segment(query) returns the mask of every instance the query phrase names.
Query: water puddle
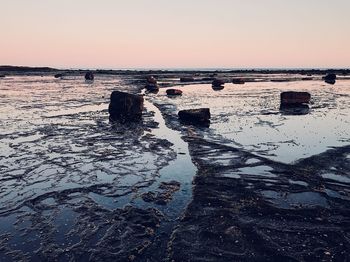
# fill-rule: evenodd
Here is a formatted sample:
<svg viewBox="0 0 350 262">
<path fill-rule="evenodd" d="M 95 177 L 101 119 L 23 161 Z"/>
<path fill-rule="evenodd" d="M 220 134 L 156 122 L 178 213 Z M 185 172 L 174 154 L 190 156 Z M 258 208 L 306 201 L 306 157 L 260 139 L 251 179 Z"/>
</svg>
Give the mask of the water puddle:
<svg viewBox="0 0 350 262">
<path fill-rule="evenodd" d="M 90 194 L 96 202 L 105 207 L 111 209 L 119 208 L 128 203 L 131 203 L 140 208 L 151 207 L 155 207 L 161 211 L 171 219 L 174 220 L 182 213 L 187 205 L 190 201 L 192 196 L 192 181 L 197 169 L 191 160 L 188 148 L 188 144 L 184 142 L 179 131 L 175 131 L 167 127 L 159 109 L 150 102 L 146 100 L 145 105 L 148 111 L 152 111 L 154 114 L 153 118 L 158 123 L 158 127 L 153 129 L 148 133 L 158 139 L 166 139 L 167 143 L 170 142 L 176 156 L 175 159 L 167 163 L 166 166 L 159 170 L 158 174 L 154 181 L 151 184 L 144 187 L 139 187 L 138 191 L 138 195 L 149 192 L 159 192 L 161 184 L 175 181 L 180 183 L 180 190 L 174 193 L 170 202 L 165 205 L 155 205 L 152 203 L 148 203 L 139 198 L 134 199 L 129 194 L 117 200 L 109 197 L 101 196 L 92 193 Z M 131 184 L 121 183 L 126 187 L 133 185 L 137 183 L 138 177 L 135 176 Z M 128 182 L 133 177 L 129 175 L 124 177 Z"/>
<path fill-rule="evenodd" d="M 176 154 L 176 158 L 170 162 L 163 168 L 159 171 L 159 176 L 154 184 L 148 189 L 156 189 L 163 182 L 168 182 L 174 180 L 181 183 L 180 191 L 174 195 L 173 200 L 168 204 L 166 213 L 174 219 L 182 213 L 192 197 L 192 181 L 197 169 L 192 162 L 188 148 L 188 144 L 184 142 L 179 131 L 175 131 L 167 127 L 163 118 L 158 108 L 154 106 L 151 102 L 146 101 L 145 105 L 147 108 L 155 113 L 154 118 L 159 124 L 158 128 L 152 130 L 152 134 L 159 138 L 166 139 L 173 144 L 173 147 Z"/>
<path fill-rule="evenodd" d="M 320 81 L 270 82 L 247 83 L 243 85 L 225 84 L 225 88 L 219 92 L 213 91 L 210 84 L 196 84 L 174 87 L 183 91 L 183 95 L 179 98 L 169 100 L 165 93 L 165 89 L 160 91 L 156 98 L 161 103 L 170 103 L 176 105 L 177 110 L 198 107 L 210 107 L 212 117 L 210 129 L 203 133 L 204 138 L 211 141 L 217 140 L 215 136 L 220 136 L 222 141 L 235 147 L 240 147 L 272 160 L 291 164 L 299 159 L 319 154 L 327 150 L 332 146 L 343 146 L 349 144 L 349 136 L 350 124 L 349 117 L 350 113 L 349 104 L 350 88 L 347 80 L 338 80 L 335 86 L 326 85 Z M 311 92 L 312 98 L 309 114 L 304 115 L 287 115 L 279 111 L 280 105 L 280 92 L 290 90 Z"/>
<path fill-rule="evenodd" d="M 350 184 L 350 178 L 342 175 L 338 175 L 333 173 L 326 173 L 321 175 L 324 179 L 326 179 L 341 183 Z"/>
<path fill-rule="evenodd" d="M 265 198 L 276 206 L 280 208 L 288 209 L 293 208 L 309 208 L 322 207 L 327 208 L 328 206 L 327 200 L 321 194 L 314 192 L 302 192 L 298 193 L 280 192 L 267 190 L 260 192 Z"/>
<path fill-rule="evenodd" d="M 238 169 L 238 173 L 242 175 L 240 176 L 253 176 L 264 177 L 273 178 L 278 177 L 274 174 L 270 172 L 274 169 L 268 166 L 261 165 L 261 166 L 250 167 L 246 167 Z"/>
</svg>

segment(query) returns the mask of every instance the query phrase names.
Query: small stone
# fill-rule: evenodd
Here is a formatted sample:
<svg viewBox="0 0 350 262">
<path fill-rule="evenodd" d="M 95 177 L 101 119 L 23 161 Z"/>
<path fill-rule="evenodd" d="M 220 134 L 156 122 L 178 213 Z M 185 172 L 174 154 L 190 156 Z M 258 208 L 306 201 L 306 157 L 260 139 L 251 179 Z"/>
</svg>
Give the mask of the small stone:
<svg viewBox="0 0 350 262">
<path fill-rule="evenodd" d="M 281 100 L 281 105 L 289 105 L 308 104 L 310 101 L 311 97 L 310 93 L 306 92 L 299 92 L 290 91 L 286 92 L 282 92 L 280 96 Z"/>
<path fill-rule="evenodd" d="M 91 71 L 87 71 L 89 72 L 86 72 L 85 76 L 85 80 L 90 80 L 90 81 L 94 80 L 94 75 Z"/>
<path fill-rule="evenodd" d="M 183 92 L 181 90 L 177 89 L 170 89 L 166 90 L 167 95 L 170 96 L 181 96 Z"/>
<path fill-rule="evenodd" d="M 181 77 L 180 80 L 180 82 L 193 82 L 196 80 L 192 77 Z"/>
<path fill-rule="evenodd" d="M 59 73 L 60 74 L 55 74 L 54 77 L 57 78 L 62 78 L 63 76 L 63 74 Z"/>
<path fill-rule="evenodd" d="M 157 92 L 159 91 L 159 87 L 156 78 L 152 76 L 148 76 L 146 80 L 146 84 L 145 88 L 150 92 L 158 93 Z"/>
<path fill-rule="evenodd" d="M 336 83 L 336 78 L 337 78 L 336 74 L 332 73 L 327 74 L 325 77 L 322 78 L 324 79 L 326 83 L 331 84 L 332 84 L 332 85 Z"/>
<path fill-rule="evenodd" d="M 156 86 L 157 82 L 157 81 L 155 77 L 153 76 L 148 76 L 146 80 L 148 84 L 155 84 Z"/>
<path fill-rule="evenodd" d="M 333 81 L 331 80 L 335 81 L 337 77 L 336 74 L 332 73 L 327 74 L 325 77 L 323 77 L 324 80 Z"/>
<path fill-rule="evenodd" d="M 215 87 L 223 87 L 225 83 L 225 81 L 221 79 L 215 79 L 214 81 L 213 79 L 212 86 Z"/>
<path fill-rule="evenodd" d="M 243 79 L 237 78 L 235 79 L 233 79 L 232 82 L 234 84 L 245 84 L 245 81 Z"/>
<path fill-rule="evenodd" d="M 210 113 L 210 109 L 208 108 L 198 108 L 200 109 L 195 109 L 183 110 L 179 111 L 178 115 L 180 119 L 180 120 L 193 124 L 206 124 L 210 123 L 211 114 Z"/>
<path fill-rule="evenodd" d="M 159 86 L 156 84 L 152 84 L 148 83 L 145 87 L 149 92 L 152 92 L 157 93 L 159 90 Z"/>
</svg>

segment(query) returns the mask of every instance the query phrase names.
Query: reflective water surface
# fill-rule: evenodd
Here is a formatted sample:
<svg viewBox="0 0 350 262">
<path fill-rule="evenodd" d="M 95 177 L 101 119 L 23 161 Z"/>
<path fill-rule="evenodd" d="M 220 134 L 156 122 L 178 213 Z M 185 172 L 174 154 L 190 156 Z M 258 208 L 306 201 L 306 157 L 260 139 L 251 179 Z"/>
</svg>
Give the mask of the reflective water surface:
<svg viewBox="0 0 350 262">
<path fill-rule="evenodd" d="M 192 158 L 199 170 L 194 180 L 193 199 L 172 238 L 170 258 L 176 261 L 345 261 L 350 259 L 349 248 L 350 180 L 350 109 L 350 81 L 343 79 L 330 86 L 320 80 L 298 81 L 280 81 L 248 82 L 243 85 L 226 84 L 224 89 L 215 92 L 209 84 L 175 86 L 183 91 L 182 97 L 167 97 L 163 89 L 151 100 L 158 104 L 165 116 L 169 125 L 186 133 Z M 209 107 L 212 115 L 210 128 L 178 125 L 177 110 L 201 107 Z M 297 109 L 280 110 L 280 95 L 281 91 L 306 91 L 311 93 L 312 98 L 309 107 L 304 106 Z"/>
<path fill-rule="evenodd" d="M 175 86 L 183 91 L 182 97 L 167 97 L 163 87 L 158 94 L 145 94 L 145 107 L 142 124 L 128 123 L 124 125 L 109 122 L 107 109 L 111 90 L 139 93 L 139 87 L 118 76 L 98 76 L 94 82 L 85 82 L 81 76 L 70 76 L 55 80 L 52 76 L 17 76 L 0 79 L 0 261 L 112 261 L 116 259 L 141 261 L 146 257 L 155 262 L 170 250 L 169 258 L 174 258 L 193 247 L 184 247 L 183 243 L 192 243 L 187 236 L 205 237 L 195 248 L 206 247 L 218 235 L 222 235 L 218 227 L 226 223 L 244 223 L 260 232 L 279 226 L 281 232 L 275 233 L 273 242 L 283 246 L 284 234 L 297 234 L 294 225 L 299 221 L 287 220 L 295 214 L 282 218 L 283 214 L 306 211 L 308 219 L 321 219 L 325 231 L 336 219 L 342 246 L 346 244 L 346 231 L 343 227 L 350 200 L 350 80 L 340 80 L 334 85 L 328 85 L 320 81 L 271 82 L 265 79 L 261 82 L 248 82 L 243 85 L 226 84 L 224 89 L 215 92 L 209 84 Z M 281 91 L 308 91 L 312 96 L 308 111 L 301 114 L 280 110 L 280 95 Z M 210 127 L 183 126 L 177 119 L 178 110 L 209 106 L 212 116 Z M 248 250 L 250 239 L 240 235 L 233 243 L 245 242 L 246 254 L 253 254 L 256 250 Z M 328 247 L 333 239 L 320 243 Z M 215 203 L 219 209 L 220 216 L 216 217 Z M 297 227 L 308 228 L 304 221 Z M 207 230 L 213 230 L 209 239 Z M 195 255 L 206 253 L 196 250 Z M 293 243 L 299 244 L 297 237 Z"/>
<path fill-rule="evenodd" d="M 340 80 L 333 86 L 320 81 L 270 82 L 249 82 L 243 85 L 225 84 L 225 89 L 218 91 L 214 91 L 210 84 L 189 85 L 176 87 L 183 91 L 181 98 L 166 98 L 164 90 L 161 89 L 162 101 L 176 104 L 179 110 L 198 107 L 209 107 L 212 115 L 210 130 L 205 134 L 208 139 L 214 140 L 217 134 L 219 140 L 226 139 L 226 143 L 243 148 L 275 160 L 288 163 L 326 151 L 329 147 L 346 145 L 350 143 L 350 80 Z M 309 113 L 305 115 L 286 115 L 280 111 L 280 93 L 284 91 L 308 91 L 312 96 Z"/>
<path fill-rule="evenodd" d="M 186 143 L 182 141 L 179 133 L 166 127 L 158 109 L 148 102 L 144 114 L 143 123 L 123 125 L 109 122 L 107 109 L 111 90 L 138 92 L 138 88 L 125 84 L 119 77 L 101 76 L 92 83 L 85 82 L 82 77 L 66 77 L 62 80 L 51 77 L 25 76 L 6 78 L 0 81 L 0 236 L 0 261 L 75 260 L 81 261 L 111 258 L 132 256 L 135 249 L 147 246 L 160 224 L 162 230 L 166 231 L 160 221 L 174 221 L 181 214 L 191 198 L 191 182 L 196 170 L 190 159 Z M 162 204 L 144 201 L 142 196 L 146 192 L 154 192 L 163 198 Z M 134 226 L 135 221 L 139 220 L 149 226 L 129 231 Z M 134 241 L 135 235 L 140 234 L 139 230 L 144 231 L 145 237 Z M 117 228 L 115 222 L 127 219 L 124 226 Z M 111 240 L 110 234 L 115 230 L 115 240 Z M 154 223 L 147 222 L 148 217 L 154 217 Z"/>
</svg>

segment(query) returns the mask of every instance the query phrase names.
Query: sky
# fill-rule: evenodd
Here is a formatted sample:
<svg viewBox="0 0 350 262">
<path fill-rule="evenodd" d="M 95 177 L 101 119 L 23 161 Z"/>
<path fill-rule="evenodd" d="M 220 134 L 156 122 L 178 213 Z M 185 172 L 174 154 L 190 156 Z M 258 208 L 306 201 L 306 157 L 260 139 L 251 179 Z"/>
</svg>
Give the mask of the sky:
<svg viewBox="0 0 350 262">
<path fill-rule="evenodd" d="M 0 65 L 50 66 L 61 68 L 311 68 L 350 67 L 350 0 L 0 0 Z"/>
</svg>

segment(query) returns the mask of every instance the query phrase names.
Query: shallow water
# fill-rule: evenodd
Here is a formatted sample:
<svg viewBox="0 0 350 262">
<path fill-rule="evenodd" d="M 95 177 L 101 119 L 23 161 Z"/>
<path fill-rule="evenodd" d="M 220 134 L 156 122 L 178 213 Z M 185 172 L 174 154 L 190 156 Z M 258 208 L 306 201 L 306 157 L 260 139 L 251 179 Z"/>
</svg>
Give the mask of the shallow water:
<svg viewBox="0 0 350 262">
<path fill-rule="evenodd" d="M 213 235 L 220 235 L 216 223 L 214 202 L 221 203 L 217 211 L 230 212 L 227 216 L 236 215 L 240 218 L 224 222 L 251 220 L 264 230 L 269 225 L 256 215 L 255 207 L 271 216 L 279 209 L 283 213 L 310 210 L 324 214 L 346 212 L 350 195 L 349 182 L 350 108 L 350 80 L 340 80 L 333 86 L 317 81 L 275 82 L 252 82 L 241 85 L 226 84 L 222 91 L 214 91 L 209 84 L 178 86 L 184 93 L 182 97 L 168 98 L 163 88 L 158 94 L 145 94 L 145 109 L 142 123 L 122 125 L 109 122 L 107 110 L 111 91 L 118 90 L 136 93 L 140 89 L 119 76 L 100 76 L 93 82 L 85 82 L 82 77 L 70 76 L 61 80 L 50 77 L 5 77 L 0 82 L 0 261 L 45 261 L 49 260 L 70 261 L 133 259 L 141 254 L 158 262 L 168 249 L 169 236 L 174 233 L 186 238 L 192 230 L 195 236 L 205 236 L 200 246 L 205 248 L 207 228 L 203 219 L 208 219 Z M 291 115 L 279 110 L 279 92 L 288 90 L 309 91 L 312 95 L 309 113 L 302 115 Z M 197 107 L 210 107 L 212 115 L 210 128 L 183 126 L 177 119 L 178 110 Z M 190 223 L 188 231 L 174 230 L 185 210 Z M 236 208 L 247 207 L 256 201 L 253 213 L 236 213 Z M 295 221 L 286 223 L 277 216 L 274 223 L 288 229 Z M 199 167 L 195 183 L 197 190 L 192 193 L 192 180 Z M 338 221 L 346 221 L 349 217 L 341 215 Z M 183 253 L 181 240 L 177 248 Z M 207 200 L 214 203 L 210 207 Z M 199 235 L 197 230 L 205 230 Z M 232 209 L 231 204 L 239 206 Z M 227 203 L 228 209 L 222 208 Z"/>
<path fill-rule="evenodd" d="M 167 97 L 164 89 L 152 98 L 166 114 L 168 125 L 186 132 L 192 158 L 198 168 L 198 173 L 194 181 L 193 200 L 187 208 L 183 219 L 173 234 L 170 257 L 175 261 L 310 261 L 348 261 L 350 257 L 349 251 L 350 177 L 350 127 L 349 123 L 350 81 L 341 79 L 333 86 L 327 85 L 320 81 L 272 82 L 248 83 L 241 85 L 226 84 L 222 91 L 214 91 L 209 84 L 178 86 L 183 92 L 182 97 Z M 308 112 L 299 112 L 293 115 L 279 109 L 280 92 L 289 90 L 309 91 L 313 97 Z M 212 119 L 210 128 L 179 125 L 177 114 L 179 109 L 210 107 Z"/>
<path fill-rule="evenodd" d="M 326 198 L 349 199 L 349 163 L 347 154 L 350 143 L 350 80 L 340 80 L 334 85 L 328 85 L 321 81 L 269 82 L 249 82 L 243 85 L 225 84 L 225 89 L 218 91 L 213 90 L 210 84 L 202 84 L 179 86 L 173 87 L 183 90 L 183 95 L 179 97 L 167 97 L 165 87 L 156 95 L 152 96 L 153 101 L 161 105 L 169 105 L 163 108 L 167 113 L 173 126 L 177 126 L 177 112 L 183 109 L 209 107 L 211 111 L 211 123 L 209 128 L 187 127 L 187 132 L 190 137 L 193 129 L 200 139 L 193 138 L 194 145 L 192 150 L 195 160 L 205 171 L 215 168 L 214 176 L 240 181 L 246 184 L 245 188 L 263 197 L 272 205 L 279 208 L 292 208 L 297 205 L 307 208 L 318 206 L 327 207 Z M 303 115 L 290 115 L 280 110 L 280 94 L 284 91 L 306 91 L 311 93 L 312 97 L 309 112 Z M 320 196 L 317 191 L 321 191 L 327 196 Z M 322 204 L 316 205 L 318 198 Z M 331 149 L 336 150 L 332 154 Z"/>
<path fill-rule="evenodd" d="M 226 144 L 243 148 L 276 161 L 291 163 L 297 160 L 321 153 L 332 147 L 342 146 L 350 144 L 350 80 L 340 80 L 334 85 L 329 85 L 321 81 L 269 82 L 249 82 L 243 85 L 225 84 L 225 89 L 218 91 L 214 91 L 209 84 L 175 86 L 184 92 L 181 97 L 173 98 L 166 97 L 165 90 L 161 90 L 160 94 L 162 98 L 156 97 L 163 103 L 171 103 L 176 105 L 178 110 L 199 107 L 209 107 L 212 115 L 210 129 L 204 132 L 205 139 L 221 141 L 226 140 Z M 281 91 L 306 91 L 311 93 L 312 97 L 309 113 L 305 115 L 287 115 L 280 111 L 280 95 Z"/>
<path fill-rule="evenodd" d="M 178 132 L 167 128 L 158 109 L 147 101 L 143 123 L 136 125 L 123 125 L 110 123 L 108 119 L 108 110 L 109 97 L 112 90 L 138 92 L 138 87 L 126 85 L 120 77 L 100 76 L 93 82 L 85 82 L 82 77 L 67 77 L 61 80 L 52 77 L 22 76 L 6 78 L 0 81 L 0 233 L 3 239 L 0 243 L 0 261 L 22 261 L 55 260 L 65 261 L 72 259 L 84 261 L 93 255 L 97 259 L 107 256 L 113 257 L 116 248 L 122 257 L 131 255 L 137 241 L 132 245 L 124 247 L 116 244 L 109 247 L 103 243 L 110 237 L 107 233 L 114 225 L 112 221 L 116 215 L 123 217 L 125 212 L 141 217 L 147 213 L 156 214 L 149 208 L 155 208 L 164 214 L 168 224 L 181 214 L 191 198 L 191 182 L 196 170 L 190 159 L 187 144 L 183 142 Z M 180 182 L 180 190 L 175 190 L 166 195 L 168 203 L 163 205 L 142 201 L 142 194 L 149 191 L 156 192 L 167 189 L 158 189 L 162 182 L 174 181 Z M 123 226 L 119 235 L 125 237 L 127 228 Z M 136 209 L 127 209 L 128 205 L 132 206 Z M 135 236 L 131 235 L 127 239 L 131 239 Z"/>
</svg>

